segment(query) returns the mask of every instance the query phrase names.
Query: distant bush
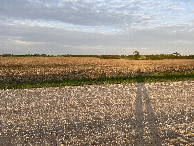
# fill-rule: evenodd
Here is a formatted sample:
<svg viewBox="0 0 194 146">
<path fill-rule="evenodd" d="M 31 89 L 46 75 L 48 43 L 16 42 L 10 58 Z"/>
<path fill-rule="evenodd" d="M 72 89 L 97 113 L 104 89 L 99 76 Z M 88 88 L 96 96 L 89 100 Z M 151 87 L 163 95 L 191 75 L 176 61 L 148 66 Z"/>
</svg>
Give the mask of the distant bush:
<svg viewBox="0 0 194 146">
<path fill-rule="evenodd" d="M 172 59 L 194 59 L 194 55 L 183 56 L 179 55 L 168 54 L 152 55 L 139 55 L 139 52 L 134 52 L 134 55 L 127 55 L 129 56 L 125 55 L 73 55 L 69 54 L 63 55 L 55 55 L 39 54 L 28 54 L 22 55 L 6 54 L 0 55 L 2 57 L 96 57 L 102 59 L 121 59 L 138 60 L 155 60 Z"/>
<path fill-rule="evenodd" d="M 75 55 L 68 54 L 64 55 L 58 55 L 58 57 L 97 57 L 99 55 Z"/>
<path fill-rule="evenodd" d="M 133 56 L 135 60 L 138 60 L 140 57 L 140 53 L 137 51 L 135 51 L 133 52 L 134 56 Z"/>
<path fill-rule="evenodd" d="M 171 59 L 194 59 L 194 55 L 184 56 L 177 56 L 173 55 L 169 54 L 171 55 L 144 55 L 146 56 L 146 60 L 156 60 Z"/>
<path fill-rule="evenodd" d="M 53 57 L 54 55 L 38 54 L 29 54 L 21 55 L 7 54 L 2 54 L 4 55 L 0 55 L 0 56 L 5 57 Z"/>
<path fill-rule="evenodd" d="M 104 59 L 120 59 L 122 57 L 119 55 L 100 55 L 98 56 L 97 57 L 97 58 Z"/>
</svg>

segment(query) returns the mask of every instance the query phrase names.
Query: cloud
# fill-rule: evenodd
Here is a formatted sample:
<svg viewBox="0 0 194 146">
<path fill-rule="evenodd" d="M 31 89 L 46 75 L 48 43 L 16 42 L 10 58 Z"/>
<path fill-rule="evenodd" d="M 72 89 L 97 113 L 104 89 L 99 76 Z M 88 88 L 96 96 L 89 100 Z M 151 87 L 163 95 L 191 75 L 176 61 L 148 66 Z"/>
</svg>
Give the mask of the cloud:
<svg viewBox="0 0 194 146">
<path fill-rule="evenodd" d="M 193 49 L 192 45 L 194 38 L 194 25 L 193 8 L 194 2 L 190 1 L 186 2 L 182 0 L 166 0 L 162 1 L 158 0 L 13 0 L 2 0 L 0 3 L 0 43 L 1 48 L 0 52 L 6 52 L 6 48 L 15 48 L 15 52 L 21 47 L 24 53 L 24 49 L 28 47 L 32 49 L 27 51 L 37 51 L 43 53 L 66 53 L 81 53 L 100 54 L 104 52 L 109 53 L 130 53 L 134 48 L 144 52 L 156 52 L 160 49 L 166 51 L 177 48 L 188 48 L 187 52 L 191 53 Z"/>
<path fill-rule="evenodd" d="M 23 27 L 34 27 L 38 26 L 43 27 L 53 28 L 65 30 L 74 31 L 90 32 L 103 33 L 116 33 L 120 31 L 120 28 L 113 27 L 109 26 L 87 26 L 77 25 L 65 23 L 58 21 L 50 21 L 40 20 L 22 19 L 13 19 L 4 18 L 4 19 L 2 22 L 0 19 L 0 23 L 6 25 L 11 25 Z"/>
<path fill-rule="evenodd" d="M 21 45 L 30 46 L 38 45 L 45 44 L 45 42 L 38 42 L 26 41 L 18 40 L 14 40 L 10 39 L 11 41 L 17 45 Z"/>
<path fill-rule="evenodd" d="M 185 40 L 178 40 L 170 42 L 173 44 L 187 44 L 185 45 L 190 44 L 188 45 L 193 44 L 194 46 L 194 42 Z"/>
<path fill-rule="evenodd" d="M 167 18 L 173 14 L 175 10 L 178 11 L 185 11 L 181 4 L 168 1 L 163 2 L 156 0 L 145 1 L 143 0 L 122 1 L 118 0 L 110 1 L 111 0 L 106 1 L 102 0 L 57 0 L 53 1 L 49 0 L 48 1 L 42 0 L 44 1 L 36 0 L 13 0 L 15 1 L 8 0 L 4 1 L 0 6 L 0 14 L 3 14 L 4 16 L 17 18 L 30 19 L 38 19 L 54 21 L 60 21 L 64 23 L 72 24 L 76 25 L 93 26 L 104 26 L 121 27 L 125 27 L 136 26 L 137 23 L 142 25 L 148 24 L 152 24 L 152 21 L 157 22 L 158 18 L 163 19 L 160 15 L 165 14 Z"/>
<path fill-rule="evenodd" d="M 52 27 L 31 26 L 27 25 L 24 27 L 8 25 L 0 25 L 1 29 L 0 34 L 2 34 L 2 31 L 6 32 L 6 36 L 0 38 L 1 41 L 4 37 L 4 43 L 0 41 L 0 44 L 3 44 L 0 49 L 14 48 L 15 52 L 19 52 L 23 49 L 26 54 L 34 52 L 37 50 L 36 53 L 43 53 L 50 54 L 48 53 L 61 54 L 104 54 L 132 54 L 135 49 L 141 52 L 141 54 L 147 54 L 157 52 L 160 50 L 164 53 L 168 53 L 169 50 L 173 48 L 174 49 L 182 54 L 183 54 L 184 50 L 178 50 L 181 49 L 187 49 L 187 53 L 191 53 L 193 49 L 194 31 L 190 31 L 189 26 L 191 29 L 193 25 L 184 24 L 186 25 L 176 25 L 172 26 L 166 25 L 166 26 L 149 29 L 133 31 L 111 34 L 86 31 L 76 31 L 61 29 L 57 29 Z M 180 30 L 184 29 L 184 31 Z M 190 42 L 192 43 L 185 43 Z"/>
</svg>

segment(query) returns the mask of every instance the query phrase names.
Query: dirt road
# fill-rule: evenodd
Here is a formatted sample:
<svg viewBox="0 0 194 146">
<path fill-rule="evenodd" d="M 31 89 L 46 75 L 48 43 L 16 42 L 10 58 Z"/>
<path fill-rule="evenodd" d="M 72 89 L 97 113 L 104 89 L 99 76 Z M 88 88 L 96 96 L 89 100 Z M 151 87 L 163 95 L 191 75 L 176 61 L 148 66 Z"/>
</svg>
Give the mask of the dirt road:
<svg viewBox="0 0 194 146">
<path fill-rule="evenodd" d="M 28 145 L 85 145 L 158 145 L 194 145 L 194 81 L 181 81 L 179 82 L 142 83 L 126 84 L 98 85 L 86 86 L 64 87 L 29 89 L 5 90 L 0 90 L 0 146 L 10 146 L 19 144 Z"/>
</svg>

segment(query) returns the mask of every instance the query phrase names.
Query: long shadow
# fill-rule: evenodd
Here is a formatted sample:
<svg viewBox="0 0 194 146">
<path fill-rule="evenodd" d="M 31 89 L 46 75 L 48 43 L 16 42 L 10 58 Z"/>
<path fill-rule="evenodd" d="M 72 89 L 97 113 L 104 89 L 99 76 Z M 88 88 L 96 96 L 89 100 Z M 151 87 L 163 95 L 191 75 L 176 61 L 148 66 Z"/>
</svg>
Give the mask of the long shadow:
<svg viewBox="0 0 194 146">
<path fill-rule="evenodd" d="M 143 84 L 143 88 L 144 98 L 146 109 L 147 115 L 148 125 L 150 130 L 151 136 L 151 141 L 152 145 L 157 145 L 157 146 L 161 145 L 161 143 L 158 129 L 157 124 L 157 118 L 154 113 L 150 100 L 147 89 L 145 85 L 146 84 Z"/>
<path fill-rule="evenodd" d="M 135 104 L 136 102 L 135 113 L 135 119 L 136 117 L 135 123 L 136 121 L 135 130 L 135 145 L 143 145 L 144 141 L 143 143 L 143 132 L 144 134 L 143 127 L 144 127 L 143 122 L 144 121 L 143 114 L 142 96 L 142 90 L 141 83 L 139 83 L 137 90 L 137 94 Z"/>
<path fill-rule="evenodd" d="M 143 139 L 144 133 L 144 124 L 145 120 L 147 120 L 149 129 L 150 131 L 151 145 L 155 145 L 160 146 L 161 144 L 160 138 L 157 126 L 157 118 L 154 113 L 150 100 L 147 89 L 144 82 L 145 80 L 141 73 L 140 69 L 138 70 L 137 83 L 138 81 L 137 94 L 135 104 L 136 105 L 135 110 L 136 108 L 135 115 L 136 119 L 135 134 L 135 141 L 134 145 L 140 146 L 138 145 L 144 145 L 145 143 Z M 143 99 L 144 99 L 146 111 L 145 115 L 147 115 L 144 120 L 143 103 Z"/>
<path fill-rule="evenodd" d="M 144 140 L 145 133 L 144 131 L 145 123 L 146 121 L 150 132 L 149 134 L 150 138 L 149 145 L 160 146 L 163 140 L 167 139 L 171 139 L 180 137 L 187 141 L 180 144 L 192 144 L 192 138 L 188 138 L 172 130 L 165 131 L 167 136 L 163 137 L 160 137 L 158 128 L 157 123 L 157 118 L 152 107 L 148 92 L 144 82 L 145 82 L 144 77 L 141 76 L 141 72 L 139 70 L 139 75 L 137 78 L 138 83 L 137 92 L 135 103 L 135 119 L 128 117 L 120 119 L 116 122 L 110 120 L 104 121 L 98 117 L 94 120 L 85 122 L 81 121 L 78 125 L 73 121 L 69 121 L 67 125 L 58 123 L 54 124 L 46 125 L 38 123 L 38 127 L 33 127 L 29 130 L 25 130 L 25 128 L 21 126 L 22 127 L 17 128 L 17 124 L 9 125 L 10 130 L 5 133 L 1 130 L 2 128 L 2 124 L 0 120 L 0 145 L 12 145 L 11 141 L 15 139 L 21 138 L 23 144 L 24 143 L 31 142 L 32 144 L 36 142 L 40 142 L 44 146 L 44 141 L 48 141 L 50 145 L 57 145 L 57 136 L 62 139 L 63 139 L 64 143 L 71 141 L 71 138 L 74 137 L 85 142 L 85 145 L 91 145 L 85 137 L 85 135 L 93 135 L 94 131 L 98 132 L 102 134 L 109 131 L 106 125 L 114 125 L 115 129 L 127 135 L 129 132 L 126 127 L 121 125 L 127 124 L 134 125 L 135 135 L 135 139 L 134 145 L 148 145 L 146 140 Z M 114 141 L 117 135 L 112 135 L 106 139 L 103 137 L 97 137 L 94 141 L 100 142 L 97 144 L 92 145 L 101 145 L 99 144 L 106 145 L 106 141 Z M 165 122 L 169 115 L 163 116 Z M 127 139 L 134 139 L 131 135 Z M 27 136 L 30 138 L 25 140 L 25 136 Z M 177 119 L 172 119 L 175 121 L 179 120 L 178 116 Z M 174 114 L 170 118 L 176 117 Z M 144 103 L 146 110 L 144 112 Z M 74 143 L 70 143 L 70 145 L 75 145 Z M 190 119 L 192 119 L 192 112 L 191 115 Z M 126 143 L 130 145 L 133 142 L 129 143 Z M 127 128 L 130 129 L 130 127 Z"/>
</svg>

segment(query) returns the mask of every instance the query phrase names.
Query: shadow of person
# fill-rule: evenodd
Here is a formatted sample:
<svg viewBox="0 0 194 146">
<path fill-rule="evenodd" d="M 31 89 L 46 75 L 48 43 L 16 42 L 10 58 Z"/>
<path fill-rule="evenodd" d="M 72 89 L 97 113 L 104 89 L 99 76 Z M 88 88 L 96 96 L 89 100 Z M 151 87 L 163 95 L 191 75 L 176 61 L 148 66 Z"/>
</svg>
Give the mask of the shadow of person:
<svg viewBox="0 0 194 146">
<path fill-rule="evenodd" d="M 143 86 L 143 92 L 145 104 L 147 116 L 148 125 L 150 130 L 151 142 L 152 145 L 157 145 L 157 146 L 161 145 L 159 133 L 157 125 L 157 118 L 154 113 L 150 100 L 147 89 L 144 83 Z"/>
<path fill-rule="evenodd" d="M 145 78 L 142 76 L 140 68 L 137 73 L 138 74 L 136 79 L 138 83 L 137 92 L 135 103 L 135 116 L 136 120 L 135 133 L 135 141 L 134 145 L 140 146 L 145 144 L 144 137 L 144 125 L 146 121 L 148 122 L 148 126 L 150 131 L 150 138 L 151 138 L 149 143 L 152 145 L 160 146 L 161 145 L 160 138 L 157 125 L 157 118 L 154 113 L 150 100 L 149 96 L 148 91 L 145 85 Z M 145 103 L 145 111 L 143 111 L 143 99 Z M 144 117 L 144 112 L 146 116 Z"/>
<path fill-rule="evenodd" d="M 143 135 L 144 131 L 143 130 L 144 126 L 143 123 L 144 119 L 143 114 L 142 96 L 141 94 L 142 90 L 141 86 L 139 85 L 138 84 L 137 93 L 135 104 L 136 102 L 135 113 L 136 122 L 135 129 L 135 145 L 143 145 L 144 141 L 143 143 Z"/>
</svg>

